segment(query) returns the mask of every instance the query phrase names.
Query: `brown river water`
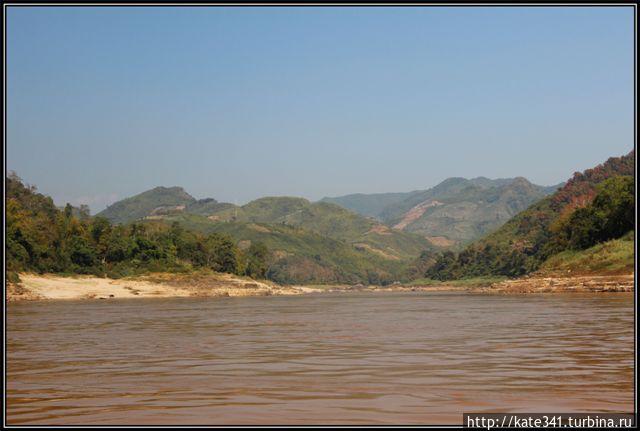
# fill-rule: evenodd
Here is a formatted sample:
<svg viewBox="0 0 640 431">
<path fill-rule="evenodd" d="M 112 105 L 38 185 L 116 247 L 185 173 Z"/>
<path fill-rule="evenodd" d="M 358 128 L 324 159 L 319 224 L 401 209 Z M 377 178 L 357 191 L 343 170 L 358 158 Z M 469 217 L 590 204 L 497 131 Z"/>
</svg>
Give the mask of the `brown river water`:
<svg viewBox="0 0 640 431">
<path fill-rule="evenodd" d="M 347 293 L 278 297 L 183 299 L 134 299 L 11 303 L 7 307 L 7 422 L 11 424 L 443 424 L 462 424 L 462 412 L 633 412 L 634 314 L 632 294 L 570 294 L 500 296 L 464 293 L 440 292 L 436 293 Z"/>
</svg>

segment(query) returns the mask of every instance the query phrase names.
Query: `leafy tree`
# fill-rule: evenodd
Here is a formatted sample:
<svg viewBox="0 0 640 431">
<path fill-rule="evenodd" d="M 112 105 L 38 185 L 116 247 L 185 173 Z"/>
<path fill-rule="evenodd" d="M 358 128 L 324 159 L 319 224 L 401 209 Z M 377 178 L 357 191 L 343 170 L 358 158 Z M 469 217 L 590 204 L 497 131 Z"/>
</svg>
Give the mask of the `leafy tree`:
<svg viewBox="0 0 640 431">
<path fill-rule="evenodd" d="M 70 239 L 69 246 L 69 255 L 71 262 L 81 267 L 89 268 L 94 266 L 96 258 L 95 249 L 86 238 L 80 235 L 75 235 Z"/>
<path fill-rule="evenodd" d="M 204 240 L 207 266 L 217 271 L 232 273 L 237 273 L 239 268 L 238 255 L 238 250 L 231 238 L 225 235 L 217 234 L 211 234 Z"/>
<path fill-rule="evenodd" d="M 261 242 L 257 242 L 251 244 L 246 253 L 247 255 L 247 264 L 245 274 L 254 278 L 265 278 L 267 273 L 268 267 L 269 252 L 265 244 Z"/>
<path fill-rule="evenodd" d="M 630 230 L 634 228 L 635 220 L 635 207 L 634 178 L 630 176 L 621 176 L 611 178 L 601 183 L 598 189 L 598 193 L 593 202 L 594 211 L 598 213 L 602 223 L 600 235 L 598 239 L 600 242 L 620 237 Z"/>
<path fill-rule="evenodd" d="M 438 280 L 448 280 L 457 278 L 459 271 L 459 265 L 456 259 L 456 255 L 451 251 L 445 251 L 437 256 L 434 264 L 427 271 L 425 275 L 430 278 Z"/>
</svg>

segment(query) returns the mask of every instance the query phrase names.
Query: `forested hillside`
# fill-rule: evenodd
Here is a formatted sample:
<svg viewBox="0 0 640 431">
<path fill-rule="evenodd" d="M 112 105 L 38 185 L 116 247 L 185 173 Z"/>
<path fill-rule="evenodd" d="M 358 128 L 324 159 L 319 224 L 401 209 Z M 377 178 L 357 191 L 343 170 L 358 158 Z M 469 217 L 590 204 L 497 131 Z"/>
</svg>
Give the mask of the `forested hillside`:
<svg viewBox="0 0 640 431">
<path fill-rule="evenodd" d="M 267 254 L 263 245 L 257 242 L 245 250 L 240 250 L 229 236 L 217 233 L 204 234 L 186 231 L 176 224 L 153 223 L 121 225 L 113 225 L 104 217 L 77 217 L 69 204 L 62 211 L 55 207 L 51 198 L 41 194 L 32 186 L 25 186 L 17 176 L 13 175 L 6 179 L 7 190 L 6 205 L 6 236 L 7 270 L 12 272 L 23 271 L 88 274 L 117 277 L 149 271 L 187 271 L 199 268 L 207 268 L 218 271 L 262 277 L 266 275 Z"/>
<path fill-rule="evenodd" d="M 447 252 L 439 254 L 425 274 L 429 277 L 439 279 L 450 279 L 488 275 L 518 276 L 535 270 L 549 257 L 565 250 L 582 250 L 602 242 L 620 237 L 634 228 L 635 201 L 634 188 L 634 151 L 627 155 L 611 158 L 599 166 L 574 175 L 561 189 L 518 214 L 496 231 L 470 245 L 458 254 Z"/>
<path fill-rule="evenodd" d="M 312 231 L 280 223 L 271 224 L 246 221 L 231 222 L 213 221 L 205 217 L 186 213 L 170 215 L 165 218 L 166 223 L 178 223 L 186 229 L 207 234 L 213 232 L 229 235 L 241 250 L 255 243 L 265 244 L 268 249 L 270 258 L 266 278 L 285 284 L 298 283 L 360 283 L 385 284 L 401 279 L 405 276 L 404 269 L 410 260 L 391 257 L 374 251 L 370 248 L 332 238 Z M 148 223 L 157 223 L 157 220 L 149 220 Z"/>
<path fill-rule="evenodd" d="M 421 236 L 390 229 L 387 226 L 331 203 L 323 202 L 312 203 L 305 199 L 292 197 L 266 197 L 250 202 L 242 207 L 233 207 L 216 212 L 209 217 L 212 221 L 262 223 L 296 227 L 369 250 L 389 259 L 402 259 L 414 257 L 423 250 L 433 248 L 427 240 Z"/>
</svg>

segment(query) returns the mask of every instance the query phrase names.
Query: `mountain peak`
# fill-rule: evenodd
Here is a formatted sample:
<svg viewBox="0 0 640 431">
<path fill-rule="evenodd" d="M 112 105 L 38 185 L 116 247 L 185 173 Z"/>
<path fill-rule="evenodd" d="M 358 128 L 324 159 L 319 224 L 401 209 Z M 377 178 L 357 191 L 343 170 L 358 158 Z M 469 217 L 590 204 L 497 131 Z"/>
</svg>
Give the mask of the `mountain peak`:
<svg viewBox="0 0 640 431">
<path fill-rule="evenodd" d="M 519 186 L 532 186 L 533 184 L 527 179 L 521 176 L 520 176 L 513 178 L 513 179 L 510 184 L 512 185 Z"/>
<path fill-rule="evenodd" d="M 159 186 L 126 199 L 117 202 L 111 205 L 97 215 L 106 218 L 115 223 L 125 223 L 141 219 L 151 214 L 156 210 L 166 207 L 179 207 L 189 205 L 197 200 L 185 191 L 182 187 L 175 186 L 169 187 Z"/>
</svg>

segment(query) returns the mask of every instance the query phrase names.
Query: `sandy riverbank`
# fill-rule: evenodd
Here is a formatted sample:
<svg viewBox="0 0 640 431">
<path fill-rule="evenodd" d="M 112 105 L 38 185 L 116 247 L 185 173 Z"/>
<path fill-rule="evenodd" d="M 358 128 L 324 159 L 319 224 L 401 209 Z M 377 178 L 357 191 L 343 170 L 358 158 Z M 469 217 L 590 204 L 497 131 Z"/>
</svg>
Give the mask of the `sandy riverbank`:
<svg viewBox="0 0 640 431">
<path fill-rule="evenodd" d="M 184 274 L 154 273 L 150 275 L 118 279 L 101 278 L 92 276 L 76 276 L 70 277 L 22 273 L 19 284 L 7 284 L 7 302 L 29 300 L 68 300 L 134 298 L 200 297 L 294 295 L 314 293 L 344 292 L 414 292 L 467 291 L 477 293 L 491 293 L 506 294 L 570 292 L 588 293 L 593 292 L 632 292 L 634 288 L 634 274 L 601 276 L 593 275 L 564 277 L 534 276 L 502 281 L 484 286 L 468 286 L 444 283 L 437 285 L 404 285 L 374 286 L 354 285 L 283 286 L 275 283 L 220 273 Z"/>
<path fill-rule="evenodd" d="M 209 273 L 176 274 L 172 273 L 155 273 L 149 275 L 118 279 L 103 278 L 92 276 L 64 276 L 49 274 L 40 274 L 20 273 L 20 284 L 7 284 L 7 302 L 30 300 L 72 300 L 95 299 L 139 298 L 197 297 L 294 295 L 314 293 L 392 292 L 441 291 L 465 291 L 466 287 L 446 285 L 394 285 L 384 286 L 362 285 L 301 285 L 285 286 L 267 281 L 258 281 L 229 274 Z"/>
<path fill-rule="evenodd" d="M 526 277 L 494 283 L 490 286 L 471 289 L 476 292 L 497 293 L 565 293 L 569 292 L 584 293 L 611 292 L 633 292 L 634 288 L 634 273 L 622 275 L 593 275 L 571 276 L 536 276 Z"/>
<path fill-rule="evenodd" d="M 281 286 L 276 284 L 239 277 L 228 274 L 187 275 L 165 274 L 157 274 L 132 278 L 112 279 L 89 276 L 64 277 L 55 275 L 44 275 L 21 273 L 20 284 L 7 284 L 7 300 L 11 302 L 23 300 L 42 300 L 136 298 L 198 297 L 239 296 L 295 295 L 313 291 L 297 287 Z"/>
</svg>

